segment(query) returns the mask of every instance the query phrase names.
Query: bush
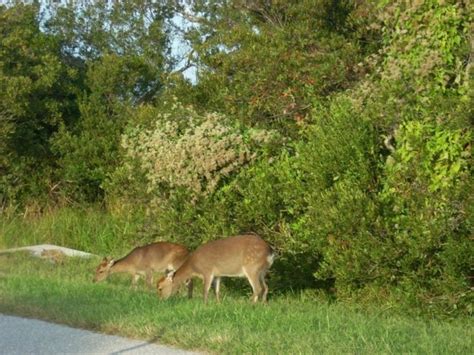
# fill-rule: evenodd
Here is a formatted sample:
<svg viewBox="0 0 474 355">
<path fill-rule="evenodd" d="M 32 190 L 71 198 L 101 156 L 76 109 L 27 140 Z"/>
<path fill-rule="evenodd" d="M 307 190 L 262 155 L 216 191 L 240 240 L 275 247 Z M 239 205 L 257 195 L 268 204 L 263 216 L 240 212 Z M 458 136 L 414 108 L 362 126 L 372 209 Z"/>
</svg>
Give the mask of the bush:
<svg viewBox="0 0 474 355">
<path fill-rule="evenodd" d="M 159 200 L 166 198 L 177 191 L 185 191 L 193 201 L 199 198 L 213 193 L 221 185 L 224 180 L 254 159 L 257 145 L 266 144 L 273 138 L 271 132 L 253 129 L 245 131 L 237 126 L 232 126 L 227 118 L 216 113 L 200 115 L 190 107 L 183 107 L 177 102 L 172 108 L 172 113 L 158 114 L 155 120 L 155 127 L 146 129 L 140 126 L 130 128 L 123 137 L 122 144 L 127 161 L 138 162 L 147 179 L 147 191 L 151 193 Z"/>
<path fill-rule="evenodd" d="M 216 206 L 217 196 L 227 189 L 226 185 L 260 153 L 272 147 L 279 138 L 274 132 L 255 129 L 245 129 L 238 125 L 232 125 L 228 118 L 216 113 L 200 114 L 191 107 L 186 107 L 174 101 L 159 108 L 144 105 L 136 110 L 135 122 L 140 123 L 131 126 L 123 136 L 121 151 L 122 161 L 105 186 L 108 192 L 108 200 L 115 205 L 132 205 L 135 201 L 140 206 L 144 206 L 150 218 L 150 228 L 152 233 L 175 237 L 191 246 L 197 246 L 202 241 L 213 239 L 220 235 L 227 235 L 236 229 L 227 216 L 229 211 Z"/>
<path fill-rule="evenodd" d="M 322 246 L 323 264 L 316 276 L 334 276 L 339 296 L 370 293 L 377 288 L 378 294 L 396 298 L 400 301 L 447 313 L 470 311 L 469 293 L 470 279 L 468 264 L 472 262 L 472 247 L 468 241 L 472 232 L 468 214 L 472 186 L 471 153 L 472 127 L 469 121 L 468 92 L 469 72 L 463 68 L 464 55 L 468 53 L 463 33 L 467 30 L 467 13 L 461 4 L 440 4 L 429 1 L 422 4 L 406 4 L 397 10 L 398 3 L 388 6 L 382 14 L 385 47 L 377 61 L 375 75 L 352 91 L 343 94 L 354 102 L 350 111 L 356 121 L 369 123 L 374 139 L 360 151 L 368 163 L 354 170 L 355 164 L 350 164 L 342 182 L 337 181 L 320 196 L 320 213 L 322 225 L 318 232 L 328 235 L 328 243 Z M 339 149 L 334 166 L 317 166 L 330 173 L 339 166 L 344 167 L 344 161 L 338 157 L 350 156 Z M 341 146 L 358 146 L 357 134 L 345 136 L 349 144 Z M 345 224 L 347 213 L 360 221 L 359 225 Z M 347 231 L 347 238 L 329 235 L 330 230 Z M 342 112 L 332 105 L 328 116 L 337 117 Z M 360 179 L 364 170 L 368 172 L 377 172 L 369 179 Z M 332 218 L 331 208 L 338 211 L 341 220 Z M 355 148 L 354 163 L 360 161 Z M 356 170 L 360 174 L 348 179 Z"/>
</svg>

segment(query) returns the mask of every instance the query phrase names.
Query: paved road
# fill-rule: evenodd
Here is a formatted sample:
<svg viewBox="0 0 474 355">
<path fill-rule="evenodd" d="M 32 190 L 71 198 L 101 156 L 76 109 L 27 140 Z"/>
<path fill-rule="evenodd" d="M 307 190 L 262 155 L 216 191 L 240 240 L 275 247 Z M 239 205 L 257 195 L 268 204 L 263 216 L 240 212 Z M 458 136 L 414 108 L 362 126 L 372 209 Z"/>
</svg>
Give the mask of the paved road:
<svg viewBox="0 0 474 355">
<path fill-rule="evenodd" d="M 62 354 L 66 353 L 95 354 L 165 354 L 178 355 L 193 354 L 193 353 L 167 347 L 142 341 L 129 339 L 116 336 L 106 335 L 32 319 L 9 316 L 0 314 L 0 354 Z"/>
</svg>

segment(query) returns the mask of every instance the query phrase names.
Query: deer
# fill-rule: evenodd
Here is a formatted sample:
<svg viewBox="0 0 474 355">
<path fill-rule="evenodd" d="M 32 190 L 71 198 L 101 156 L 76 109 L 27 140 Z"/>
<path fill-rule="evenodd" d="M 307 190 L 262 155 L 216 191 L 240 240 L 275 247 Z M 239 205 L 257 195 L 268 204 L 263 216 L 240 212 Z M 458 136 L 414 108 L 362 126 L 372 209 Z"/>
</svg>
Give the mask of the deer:
<svg viewBox="0 0 474 355">
<path fill-rule="evenodd" d="M 146 276 L 146 281 L 150 288 L 153 288 L 153 272 L 166 272 L 178 269 L 185 261 L 189 253 L 188 249 L 183 245 L 167 242 L 157 242 L 142 246 L 137 247 L 124 257 L 118 260 L 105 257 L 101 262 L 97 268 L 93 282 L 99 282 L 105 280 L 110 274 L 117 273 L 128 273 L 132 275 L 132 288 L 136 289 L 137 282 L 140 276 Z M 192 298 L 192 284 L 189 288 L 189 292 L 188 296 Z"/>
<path fill-rule="evenodd" d="M 162 299 L 166 299 L 175 294 L 183 283 L 192 282 L 192 277 L 198 277 L 202 279 L 204 284 L 204 303 L 207 304 L 209 290 L 215 278 L 215 291 L 217 302 L 220 302 L 220 285 L 221 277 L 246 277 L 252 287 L 253 293 L 252 297 L 253 303 L 257 303 L 259 298 L 265 303 L 268 292 L 268 287 L 265 281 L 265 277 L 274 260 L 274 252 L 270 245 L 259 236 L 254 234 L 245 234 L 212 241 L 202 245 L 196 249 L 176 271 L 170 272 L 157 282 L 157 292 Z"/>
</svg>

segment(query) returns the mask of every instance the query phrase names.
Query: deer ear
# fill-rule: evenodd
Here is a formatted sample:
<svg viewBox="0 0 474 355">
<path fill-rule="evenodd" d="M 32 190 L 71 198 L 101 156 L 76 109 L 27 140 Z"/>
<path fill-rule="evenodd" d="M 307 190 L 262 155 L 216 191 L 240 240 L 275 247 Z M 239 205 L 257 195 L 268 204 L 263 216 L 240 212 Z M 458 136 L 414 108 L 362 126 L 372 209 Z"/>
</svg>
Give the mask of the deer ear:
<svg viewBox="0 0 474 355">
<path fill-rule="evenodd" d="M 115 261 L 112 259 L 111 259 L 107 261 L 107 266 L 111 267 L 111 265 L 112 267 Z"/>
<path fill-rule="evenodd" d="M 175 273 L 175 271 L 169 271 L 166 276 L 166 280 L 167 279 L 172 281 L 174 277 Z"/>
<path fill-rule="evenodd" d="M 100 263 L 100 266 L 106 266 L 108 264 L 109 260 L 107 257 L 104 257 Z"/>
</svg>

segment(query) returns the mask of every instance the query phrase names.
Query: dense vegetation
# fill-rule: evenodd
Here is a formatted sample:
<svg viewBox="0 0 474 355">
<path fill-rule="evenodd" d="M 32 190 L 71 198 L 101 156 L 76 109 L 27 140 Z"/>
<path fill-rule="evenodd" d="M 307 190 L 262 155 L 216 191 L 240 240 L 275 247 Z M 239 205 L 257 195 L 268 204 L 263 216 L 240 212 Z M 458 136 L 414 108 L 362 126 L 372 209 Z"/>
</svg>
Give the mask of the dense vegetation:
<svg viewBox="0 0 474 355">
<path fill-rule="evenodd" d="M 247 231 L 258 232 L 280 253 L 272 275 L 276 290 L 318 288 L 337 298 L 401 303 L 444 314 L 471 313 L 472 291 L 474 186 L 472 176 L 473 101 L 472 80 L 472 10 L 468 1 L 359 1 L 355 0 L 283 1 L 194 1 L 185 6 L 165 1 L 132 0 L 112 2 L 73 2 L 69 5 L 15 2 L 0 6 L 0 198 L 3 226 L 17 225 L 16 218 L 50 218 L 51 213 L 93 205 L 122 226 L 133 218 L 133 234 L 118 227 L 108 240 L 64 240 L 64 244 L 110 253 L 115 244 L 131 246 L 159 238 L 176 240 L 194 247 L 207 240 Z M 172 48 L 178 36 L 190 46 L 186 58 L 178 58 Z M 189 65 L 197 68 L 196 81 L 187 80 L 182 73 Z M 8 238 L 8 244 L 23 244 L 21 239 Z M 44 241 L 57 238 L 46 233 Z"/>
</svg>

